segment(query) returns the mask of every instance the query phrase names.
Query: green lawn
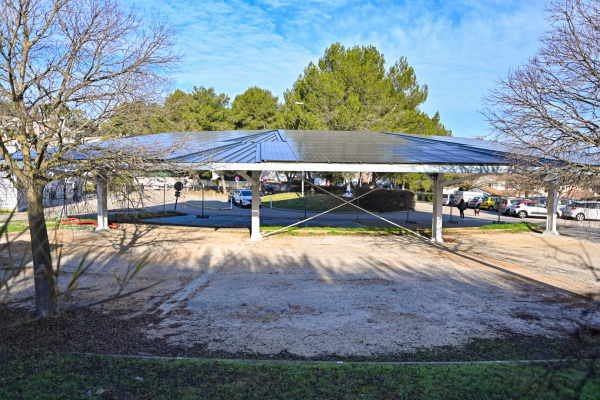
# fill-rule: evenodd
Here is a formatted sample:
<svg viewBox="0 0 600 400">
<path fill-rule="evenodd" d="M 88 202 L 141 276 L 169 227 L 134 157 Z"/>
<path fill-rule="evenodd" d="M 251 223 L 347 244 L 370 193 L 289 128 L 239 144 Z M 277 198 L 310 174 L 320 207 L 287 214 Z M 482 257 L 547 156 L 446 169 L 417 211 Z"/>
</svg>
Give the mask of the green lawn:
<svg viewBox="0 0 600 400">
<path fill-rule="evenodd" d="M 7 228 L 8 232 L 23 232 L 30 229 L 29 228 L 28 220 L 11 220 L 8 224 Z M 58 227 L 60 224 L 58 219 L 46 219 L 46 225 L 48 229 Z M 96 219 L 88 218 L 82 218 L 81 221 L 96 221 Z"/>
<path fill-rule="evenodd" d="M 380 235 L 413 235 L 409 232 L 398 228 L 372 228 L 368 227 L 346 228 L 324 227 L 302 227 L 294 226 L 281 232 L 296 235 L 304 233 L 308 234 L 351 235 L 371 234 Z M 445 228 L 442 232 L 449 233 L 472 232 L 481 232 L 496 231 L 508 233 L 527 232 L 540 228 L 536 225 L 531 223 L 514 223 L 510 224 L 494 224 L 471 228 Z M 416 229 L 410 226 L 404 226 L 408 229 L 427 237 L 431 237 L 431 229 Z M 261 226 L 261 231 L 265 233 L 283 228 L 283 226 L 269 226 L 265 224 Z"/>
<path fill-rule="evenodd" d="M 583 377 L 583 365 L 563 369 L 546 376 L 545 366 L 532 364 L 460 364 L 438 365 L 329 364 L 302 364 L 227 362 L 212 362 L 186 359 L 182 360 L 142 359 L 100 356 L 62 355 L 27 357 L 8 356 L 4 354 L 2 372 L 0 379 L 0 399 L 88 399 L 90 390 L 93 398 L 194 399 L 200 398 L 221 399 L 247 398 L 274 399 L 290 398 L 295 399 L 323 398 L 348 399 L 419 399 L 567 399 L 573 397 L 573 389 Z M 600 395 L 600 383 L 597 378 L 584 385 L 582 399 L 597 399 Z M 107 392 L 96 396 L 99 389 Z"/>
<path fill-rule="evenodd" d="M 293 193 L 281 193 L 269 196 L 262 197 L 262 205 L 269 207 L 271 198 L 273 201 L 273 207 L 277 208 L 297 210 L 304 210 L 306 201 L 306 209 L 309 211 L 326 211 L 338 205 L 343 204 L 342 200 L 330 195 L 315 194 L 311 195 L 305 192 L 305 197 L 301 197 L 301 193 Z M 338 212 L 356 212 L 358 209 L 350 205 L 345 205 L 333 211 Z"/>
</svg>

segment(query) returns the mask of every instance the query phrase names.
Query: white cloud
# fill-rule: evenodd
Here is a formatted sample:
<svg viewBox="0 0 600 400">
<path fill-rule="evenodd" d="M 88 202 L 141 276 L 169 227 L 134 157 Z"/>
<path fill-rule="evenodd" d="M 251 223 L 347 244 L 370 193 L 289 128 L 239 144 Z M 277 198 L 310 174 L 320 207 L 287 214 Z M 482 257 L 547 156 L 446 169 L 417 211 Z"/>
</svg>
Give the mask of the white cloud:
<svg viewBox="0 0 600 400">
<path fill-rule="evenodd" d="M 234 96 L 255 85 L 272 90 L 277 95 L 281 96 L 286 87 L 290 87 L 302 69 L 315 55 L 305 48 L 275 32 L 275 24 L 267 13 L 259 7 L 249 5 L 241 1 L 199 1 L 192 3 L 178 2 L 174 3 L 157 1 L 144 3 L 147 11 L 157 11 L 169 17 L 178 28 L 179 43 L 186 53 L 185 61 L 177 78 L 179 88 L 188 89 L 194 86 L 214 86 L 216 90 Z"/>
<path fill-rule="evenodd" d="M 235 96 L 254 84 L 269 89 L 281 97 L 285 89 L 290 87 L 309 61 L 316 61 L 330 44 L 338 41 L 347 46 L 373 44 L 385 55 L 389 65 L 403 55 L 415 69 L 420 82 L 428 84 L 430 96 L 423 109 L 431 115 L 439 109 L 443 122 L 458 135 L 481 135 L 487 133 L 487 127 L 476 110 L 487 87 L 492 86 L 495 78 L 506 74 L 509 67 L 522 63 L 538 47 L 538 39 L 545 25 L 543 18 L 544 0 L 524 2 L 517 0 L 457 0 L 452 2 L 432 0 L 365 1 L 355 0 L 257 0 L 173 1 L 149 0 L 143 4 L 148 11 L 157 10 L 172 19 L 179 29 L 179 39 L 188 56 L 178 78 L 179 88 L 188 89 L 195 85 L 214 86 L 216 90 Z"/>
</svg>

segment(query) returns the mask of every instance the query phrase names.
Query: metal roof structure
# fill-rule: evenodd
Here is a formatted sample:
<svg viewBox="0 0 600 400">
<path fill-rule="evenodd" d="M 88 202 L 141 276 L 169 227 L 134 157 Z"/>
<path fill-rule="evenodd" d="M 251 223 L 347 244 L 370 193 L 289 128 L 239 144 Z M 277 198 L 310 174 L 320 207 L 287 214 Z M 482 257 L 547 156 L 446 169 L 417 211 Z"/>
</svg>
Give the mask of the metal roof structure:
<svg viewBox="0 0 600 400">
<path fill-rule="evenodd" d="M 221 170 L 243 170 L 258 171 L 263 170 L 296 171 L 302 170 L 350 172 L 354 171 L 375 172 L 419 172 L 502 173 L 511 171 L 510 153 L 502 152 L 497 143 L 481 140 L 440 136 L 433 136 L 375 131 L 264 130 L 260 131 L 227 131 L 173 132 L 121 139 L 109 142 L 111 147 L 159 149 L 177 142 L 181 145 L 166 158 L 187 168 Z"/>
<path fill-rule="evenodd" d="M 125 152 L 156 153 L 158 164 L 162 159 L 186 169 L 211 170 L 234 170 L 257 171 L 267 170 L 286 171 L 380 172 L 465 173 L 504 173 L 512 171 L 511 153 L 502 150 L 498 144 L 489 141 L 443 136 L 434 136 L 376 131 L 273 130 L 256 131 L 222 131 L 172 132 L 105 141 L 82 146 L 80 151 L 69 151 L 63 158 L 75 160 L 81 160 L 102 154 L 102 148 L 110 149 L 110 153 Z M 16 152 L 12 157 L 22 161 L 22 152 Z M 52 154 L 54 150 L 48 149 L 48 155 Z"/>
</svg>

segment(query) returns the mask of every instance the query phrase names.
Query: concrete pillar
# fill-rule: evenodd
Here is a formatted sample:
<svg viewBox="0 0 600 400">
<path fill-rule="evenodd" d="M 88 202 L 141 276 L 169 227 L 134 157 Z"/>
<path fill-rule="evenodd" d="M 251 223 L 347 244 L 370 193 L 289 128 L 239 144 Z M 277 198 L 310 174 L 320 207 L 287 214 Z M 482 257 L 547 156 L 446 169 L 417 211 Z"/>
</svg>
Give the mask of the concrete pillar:
<svg viewBox="0 0 600 400">
<path fill-rule="evenodd" d="M 107 190 L 107 182 L 103 179 L 99 179 L 97 182 L 97 193 L 98 215 L 98 219 L 97 221 L 98 225 L 97 229 L 111 229 L 108 227 L 108 223 Z"/>
<path fill-rule="evenodd" d="M 549 186 L 547 202 L 547 221 L 546 230 L 542 233 L 552 235 L 559 235 L 556 228 L 558 207 L 558 178 L 554 178 L 549 182 Z"/>
<path fill-rule="evenodd" d="M 262 237 L 260 233 L 260 179 L 262 175 L 260 171 L 253 171 L 251 178 L 257 183 L 254 185 L 252 185 L 252 197 L 251 224 L 251 233 L 250 240 L 256 241 L 261 240 Z"/>
<path fill-rule="evenodd" d="M 444 177 L 442 172 L 437 174 L 432 174 L 433 182 L 433 204 L 432 227 L 432 242 L 443 242 L 442 236 L 443 214 L 443 185 Z"/>
</svg>

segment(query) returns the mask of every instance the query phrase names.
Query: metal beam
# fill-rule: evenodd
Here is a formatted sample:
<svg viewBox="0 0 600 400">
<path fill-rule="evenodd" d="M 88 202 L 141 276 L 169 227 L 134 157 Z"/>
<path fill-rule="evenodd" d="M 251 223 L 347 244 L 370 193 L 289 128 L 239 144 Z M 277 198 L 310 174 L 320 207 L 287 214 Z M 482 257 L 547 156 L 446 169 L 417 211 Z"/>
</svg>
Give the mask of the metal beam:
<svg viewBox="0 0 600 400">
<path fill-rule="evenodd" d="M 548 195 L 547 200 L 547 216 L 546 229 L 543 234 L 555 235 L 559 235 L 559 234 L 556 228 L 557 217 L 558 207 L 558 178 L 555 174 L 554 176 L 550 176 L 549 185 Z"/>
<path fill-rule="evenodd" d="M 259 185 L 257 181 L 247 175 L 245 172 L 242 171 L 238 171 L 236 172 L 246 179 L 249 183 L 250 182 L 252 186 L 257 186 Z"/>
<path fill-rule="evenodd" d="M 442 234 L 443 222 L 443 181 L 444 177 L 442 172 L 433 176 L 433 201 L 432 224 L 432 236 L 431 241 L 441 243 L 443 242 Z"/>
<path fill-rule="evenodd" d="M 253 171 L 251 181 L 253 182 L 252 191 L 251 214 L 251 234 L 250 241 L 256 241 L 261 240 L 262 236 L 260 233 L 260 186 L 256 183 L 260 180 L 261 172 L 259 171 Z"/>
<path fill-rule="evenodd" d="M 371 164 L 349 163 L 294 163 L 274 162 L 252 163 L 215 163 L 217 162 L 203 165 L 187 163 L 180 164 L 180 168 L 184 169 L 205 170 L 258 171 L 270 170 L 275 171 L 297 171 L 301 170 L 308 171 L 339 172 L 356 172 L 407 173 L 415 172 L 418 173 L 452 173 L 489 174 L 514 172 L 514 167 L 510 165 L 450 165 L 418 164 Z"/>
<path fill-rule="evenodd" d="M 444 182 L 443 181 L 443 186 L 449 186 L 454 184 L 463 182 L 469 180 L 476 179 L 483 176 L 489 175 L 489 173 L 479 173 L 471 175 L 465 177 L 459 178 L 452 180 Z"/>
</svg>

